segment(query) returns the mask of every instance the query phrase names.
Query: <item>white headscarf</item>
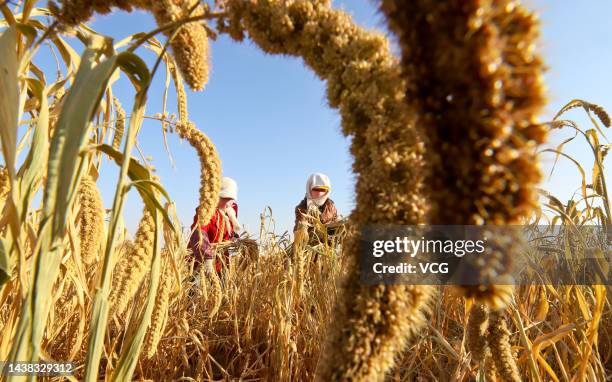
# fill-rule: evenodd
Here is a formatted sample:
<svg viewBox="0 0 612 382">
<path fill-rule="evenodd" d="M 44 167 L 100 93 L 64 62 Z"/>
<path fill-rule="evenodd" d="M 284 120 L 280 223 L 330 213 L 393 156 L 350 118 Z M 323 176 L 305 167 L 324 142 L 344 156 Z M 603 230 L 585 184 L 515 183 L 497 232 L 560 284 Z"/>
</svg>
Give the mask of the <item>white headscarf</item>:
<svg viewBox="0 0 612 382">
<path fill-rule="evenodd" d="M 237 199 L 238 187 L 236 181 L 231 178 L 227 177 L 223 177 L 222 180 L 222 184 L 219 197 L 228 198 L 236 200 Z"/>
<path fill-rule="evenodd" d="M 241 227 L 236 215 L 236 213 L 233 207 L 234 201 L 232 201 L 226 205 L 226 207 L 224 211 L 229 220 L 230 221 L 233 228 L 234 232 L 239 233 Z"/>
<path fill-rule="evenodd" d="M 221 210 L 223 219 L 225 223 L 225 227 L 228 231 L 233 228 L 237 234 L 240 230 L 240 224 L 237 218 L 233 205 L 237 199 L 238 189 L 237 183 L 232 178 L 226 177 L 222 177 L 222 185 L 220 193 L 220 197 L 225 198 L 229 198 L 233 201 L 228 202 L 223 210 Z"/>
<path fill-rule="evenodd" d="M 306 191 L 307 207 L 308 211 L 314 210 L 316 209 L 318 213 L 318 207 L 322 206 L 328 198 L 331 191 L 331 184 L 329 178 L 325 174 L 319 173 L 312 173 L 308 178 L 306 185 Z M 313 188 L 322 186 L 327 187 L 329 191 L 324 195 L 318 198 L 312 198 L 310 192 Z"/>
</svg>

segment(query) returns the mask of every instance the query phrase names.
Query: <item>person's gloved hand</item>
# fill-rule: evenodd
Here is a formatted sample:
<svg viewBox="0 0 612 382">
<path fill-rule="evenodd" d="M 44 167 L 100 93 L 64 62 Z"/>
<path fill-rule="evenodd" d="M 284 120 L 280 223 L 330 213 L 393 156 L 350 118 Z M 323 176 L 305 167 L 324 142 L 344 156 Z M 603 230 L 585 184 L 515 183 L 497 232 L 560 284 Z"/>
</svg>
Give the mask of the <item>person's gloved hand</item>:
<svg viewBox="0 0 612 382">
<path fill-rule="evenodd" d="M 205 272 L 211 274 L 209 273 L 214 273 L 215 269 L 214 270 L 213 260 L 211 259 L 206 259 L 204 265 Z"/>
</svg>

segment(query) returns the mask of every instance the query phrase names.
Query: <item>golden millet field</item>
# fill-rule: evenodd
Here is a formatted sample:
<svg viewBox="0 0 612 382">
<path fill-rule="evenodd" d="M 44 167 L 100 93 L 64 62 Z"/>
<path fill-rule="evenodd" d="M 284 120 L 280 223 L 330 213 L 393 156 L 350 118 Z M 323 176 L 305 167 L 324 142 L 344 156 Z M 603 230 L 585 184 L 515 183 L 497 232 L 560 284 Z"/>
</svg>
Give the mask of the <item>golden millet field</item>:
<svg viewBox="0 0 612 382">
<path fill-rule="evenodd" d="M 610 145 L 599 142 L 611 121 L 603 107 L 581 100 L 571 100 L 556 116 L 543 116 L 545 59 L 536 51 L 539 29 L 537 17 L 517 1 L 433 0 L 376 0 L 400 46 L 400 58 L 393 54 L 386 36 L 359 28 L 347 13 L 332 8 L 330 0 L 218 0 L 210 3 L 193 0 L 71 0 L 43 2 L 24 0 L 16 4 L 0 0 L 0 135 L 3 163 L 0 172 L 0 361 L 73 362 L 74 375 L 40 378 L 52 381 L 451 381 L 607 381 L 612 379 L 612 314 L 609 285 L 490 285 L 489 274 L 503 278 L 515 252 L 500 253 L 476 270 L 483 286 L 369 285 L 361 284 L 358 263 L 359 227 L 370 224 L 512 225 L 544 219 L 542 210 L 552 211 L 551 222 L 571 229 L 592 223 L 612 229 L 611 203 L 603 167 Z M 223 33 L 239 42 L 248 39 L 266 53 L 295 56 L 326 83 L 327 104 L 340 112 L 342 133 L 351 138 L 356 205 L 347 222 L 345 234 L 330 244 L 309 246 L 299 231 L 294 240 L 265 232 L 270 216 L 264 212 L 259 239 L 243 239 L 236 249 L 241 253 L 219 277 L 209 274 L 196 275 L 185 260 L 188 238 L 177 218 L 172 199 L 149 164 L 134 157 L 148 100 L 153 76 L 167 76 L 167 90 L 176 92 L 176 119 L 160 112 L 164 134 L 176 134 L 188 143 L 200 160 L 199 222 L 208 222 L 219 200 L 222 164 L 212 140 L 189 119 L 186 88 L 205 91 L 210 69 L 209 40 Z M 86 26 L 95 14 L 106 14 L 115 9 L 150 11 L 159 27 L 115 42 Z M 574 163 L 582 174 L 581 194 L 566 203 L 538 188 L 543 176 L 539 164 L 543 152 Z M 593 169 L 585 168 L 562 149 L 541 149 L 552 129 L 569 130 L 593 155 Z M 126 236 L 122 215 L 128 190 L 136 190 L 145 205 L 134 237 Z M 112 205 L 104 205 L 97 185 L 102 161 L 120 169 Z M 130 111 L 112 91 L 119 72 L 134 85 Z M 37 51 L 49 45 L 58 59 L 58 73 L 44 73 L 37 65 Z M 591 118 L 589 127 L 563 119 L 566 110 L 580 108 Z M 138 54 L 140 47 L 154 52 L 158 59 L 149 67 Z M 550 253 L 592 250 L 583 246 L 559 246 Z M 82 45 L 82 55 L 65 38 L 74 35 Z M 28 376 L 3 376 L 0 380 L 29 380 Z"/>
</svg>

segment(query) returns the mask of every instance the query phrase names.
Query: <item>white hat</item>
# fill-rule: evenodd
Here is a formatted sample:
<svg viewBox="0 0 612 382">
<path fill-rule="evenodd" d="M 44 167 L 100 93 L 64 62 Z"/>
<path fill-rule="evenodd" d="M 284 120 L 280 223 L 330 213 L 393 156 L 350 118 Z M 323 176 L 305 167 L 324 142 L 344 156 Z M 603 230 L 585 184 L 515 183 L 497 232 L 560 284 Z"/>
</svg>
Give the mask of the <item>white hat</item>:
<svg viewBox="0 0 612 382">
<path fill-rule="evenodd" d="M 228 198 L 236 200 L 237 199 L 238 187 L 236 182 L 231 178 L 227 177 L 223 177 L 222 180 L 221 190 L 220 193 L 220 197 L 224 198 Z"/>
</svg>

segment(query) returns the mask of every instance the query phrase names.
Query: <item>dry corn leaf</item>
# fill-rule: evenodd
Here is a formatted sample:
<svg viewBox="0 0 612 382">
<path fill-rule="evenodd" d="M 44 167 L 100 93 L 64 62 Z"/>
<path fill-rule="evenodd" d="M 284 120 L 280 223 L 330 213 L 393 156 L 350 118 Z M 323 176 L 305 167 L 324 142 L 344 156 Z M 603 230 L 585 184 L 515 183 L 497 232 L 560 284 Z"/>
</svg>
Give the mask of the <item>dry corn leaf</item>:
<svg viewBox="0 0 612 382">
<path fill-rule="evenodd" d="M 11 180 L 15 178 L 15 156 L 18 122 L 19 99 L 18 76 L 18 59 L 16 49 L 17 40 L 16 37 L 16 27 L 11 25 L 0 37 L 0 71 L 0 135 L 2 146 L 2 152 L 9 174 Z"/>
<path fill-rule="evenodd" d="M 537 308 L 534 319 L 536 322 L 545 320 L 549 310 L 549 305 L 546 293 L 544 288 L 541 288 L 540 291 L 539 300 Z"/>
<path fill-rule="evenodd" d="M 532 348 L 532 352 L 535 354 L 539 354 L 540 351 L 551 345 L 555 343 L 569 333 L 576 327 L 576 323 L 567 324 L 560 327 L 554 331 L 550 333 L 542 335 L 538 337 L 533 341 Z"/>
</svg>

